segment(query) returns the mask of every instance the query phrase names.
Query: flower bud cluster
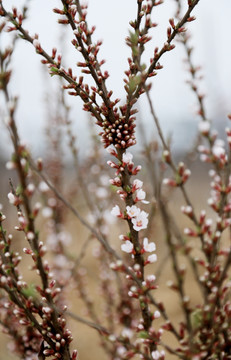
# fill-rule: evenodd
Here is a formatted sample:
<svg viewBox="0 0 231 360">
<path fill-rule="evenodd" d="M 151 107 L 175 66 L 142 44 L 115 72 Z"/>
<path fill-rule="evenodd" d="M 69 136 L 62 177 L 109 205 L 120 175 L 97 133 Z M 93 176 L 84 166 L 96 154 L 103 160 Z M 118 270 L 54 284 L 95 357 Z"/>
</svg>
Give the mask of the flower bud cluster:
<svg viewBox="0 0 231 360">
<path fill-rule="evenodd" d="M 9 344 L 11 351 L 15 353 L 18 357 L 28 359 L 36 359 L 41 347 L 42 339 L 41 335 L 34 326 L 27 326 L 27 321 L 24 314 L 22 310 L 14 305 L 12 301 L 8 301 L 3 295 L 0 302 L 1 320 L 1 325 L 4 333 L 8 334 L 12 338 Z"/>
<path fill-rule="evenodd" d="M 117 164 L 111 161 L 108 161 L 108 165 L 116 169 L 116 178 L 110 180 L 110 183 L 117 187 L 121 187 L 122 186 L 122 190 L 118 190 L 117 192 L 122 200 L 126 203 L 129 196 L 133 199 L 133 205 L 127 205 L 125 212 L 121 211 L 119 206 L 117 205 L 114 206 L 111 212 L 114 216 L 130 221 L 134 230 L 138 232 L 143 229 L 146 229 L 148 224 L 148 213 L 142 210 L 134 204 L 141 202 L 146 204 L 149 202 L 145 201 L 146 193 L 142 189 L 143 183 L 140 179 L 135 179 L 131 185 L 123 186 L 122 181 L 122 174 L 126 168 L 131 176 L 136 174 L 141 169 L 140 165 L 134 168 L 133 156 L 130 152 L 125 152 L 122 156 L 122 161 Z M 122 250 L 128 253 L 133 253 L 133 245 L 129 239 L 129 237 L 121 235 L 120 239 L 124 240 L 124 244 L 122 244 Z M 116 152 L 115 154 L 114 150 L 109 149 L 110 153 L 117 157 Z"/>
<path fill-rule="evenodd" d="M 163 180 L 163 184 L 168 186 L 173 187 L 181 186 L 186 183 L 189 178 L 191 174 L 191 171 L 184 166 L 186 165 L 182 162 L 181 161 L 178 165 L 178 167 L 175 175 L 175 179 L 168 178 L 164 178 Z M 167 160 L 167 162 L 170 161 L 169 155 L 166 154 L 164 155 Z"/>
<path fill-rule="evenodd" d="M 217 133 L 211 131 L 211 124 L 207 121 L 201 121 L 198 126 L 200 132 L 208 142 L 209 143 L 209 147 L 208 147 L 204 145 L 199 145 L 198 148 L 199 154 L 200 152 L 200 157 L 201 161 L 206 162 L 212 163 L 216 165 L 222 170 L 224 169 L 228 162 L 228 156 L 225 142 L 221 139 L 217 138 Z M 230 151 L 231 145 L 231 129 L 227 127 L 226 130 L 227 137 L 227 141 L 229 149 Z"/>
<path fill-rule="evenodd" d="M 63 354 L 69 352 L 69 344 L 72 340 L 72 336 L 70 331 L 66 326 L 66 321 L 63 315 L 63 312 L 59 310 L 61 288 L 56 283 L 48 263 L 44 258 L 47 250 L 43 242 L 39 241 L 38 234 L 35 228 L 34 221 L 42 204 L 36 203 L 32 206 L 30 201 L 35 191 L 35 186 L 32 182 L 31 175 L 26 168 L 27 162 L 24 157 L 20 157 L 22 152 L 18 151 L 15 163 L 18 170 L 23 178 L 22 186 L 17 188 L 17 196 L 14 189 L 8 195 L 9 202 L 17 208 L 18 220 L 19 225 L 15 229 L 24 233 L 29 246 L 23 249 L 24 253 L 30 256 L 34 264 L 32 269 L 36 270 L 37 274 L 41 277 L 41 284 L 31 288 L 18 274 L 17 266 L 20 261 L 20 256 L 10 250 L 11 237 L 6 238 L 1 227 L 4 241 L 1 244 L 3 251 L 1 268 L 4 269 L 5 274 L 0 278 L 0 287 L 10 294 L 14 290 L 14 297 L 10 297 L 15 305 L 14 312 L 20 327 L 24 327 L 26 332 L 30 329 L 32 324 L 35 329 L 28 346 L 31 346 L 30 342 L 36 341 L 41 345 L 41 341 L 36 339 L 45 340 L 47 344 L 42 352 L 45 357 L 52 355 L 59 359 L 63 358 Z M 54 208 L 57 204 L 56 199 L 48 198 L 48 205 Z M 40 183 L 39 187 L 43 194 L 48 192 L 44 183 Z M 24 205 L 25 215 L 21 209 L 21 205 Z M 24 355 L 28 351 L 24 349 Z M 73 358 L 77 357 L 74 352 Z"/>
<path fill-rule="evenodd" d="M 211 135 L 210 130 L 210 124 L 203 122 L 200 126 L 201 132 L 203 136 L 208 137 L 210 144 L 210 148 L 201 145 L 199 149 L 203 154 L 203 160 L 214 164 L 214 170 L 210 170 L 208 175 L 212 178 L 210 196 L 208 200 L 208 205 L 212 208 L 216 215 L 213 219 L 207 218 L 205 210 L 202 210 L 197 221 L 191 206 L 183 206 L 181 209 L 184 214 L 195 223 L 195 230 L 188 227 L 184 229 L 185 235 L 200 238 L 204 258 L 194 257 L 194 263 L 200 267 L 200 274 L 199 279 L 200 285 L 206 294 L 206 300 L 204 304 L 199 306 L 193 312 L 191 309 L 191 315 L 194 334 L 196 335 L 197 339 L 195 343 L 201 356 L 200 358 L 207 358 L 210 354 L 219 357 L 221 353 L 225 354 L 224 350 L 227 343 L 231 343 L 230 331 L 226 329 L 230 328 L 230 302 L 226 296 L 230 285 L 225 279 L 225 269 L 230 262 L 230 256 L 231 252 L 230 247 L 224 248 L 225 243 L 222 237 L 224 230 L 230 227 L 231 221 L 230 215 L 231 203 L 230 197 L 231 185 L 231 179 L 227 172 L 228 156 L 226 151 L 224 142 Z M 181 343 L 186 348 L 181 353 L 190 351 L 190 344 L 186 340 Z M 218 332 L 222 334 L 215 347 L 215 339 Z M 231 130 L 227 129 L 227 135 L 229 136 Z M 172 282 L 171 286 L 173 289 L 174 285 Z"/>
<path fill-rule="evenodd" d="M 136 144 L 136 141 L 134 133 L 135 126 L 136 126 L 134 122 L 134 117 L 131 116 L 127 122 L 124 116 L 119 116 L 116 111 L 115 115 L 116 119 L 114 123 L 112 123 L 106 119 L 106 120 L 102 122 L 102 126 L 104 131 L 99 134 L 102 136 L 102 141 L 105 147 L 107 147 L 112 144 L 113 145 L 117 148 L 120 148 L 125 149 Z M 123 109 L 121 108 L 122 113 L 124 114 L 126 110 L 125 110 L 123 106 Z"/>
<path fill-rule="evenodd" d="M 106 81 L 109 76 L 109 72 L 100 70 L 102 66 L 105 62 L 105 60 L 98 61 L 98 54 L 103 41 L 99 41 L 95 44 L 92 44 L 91 37 L 96 27 L 89 28 L 86 19 L 86 6 L 81 5 L 81 11 L 77 8 L 75 4 L 68 3 L 65 10 L 54 9 L 55 12 L 67 17 L 61 20 L 62 23 L 75 23 L 75 28 L 73 32 L 75 38 L 71 41 L 77 51 L 81 53 L 83 61 L 78 61 L 77 66 L 81 68 L 82 74 L 91 74 L 96 84 L 90 88 L 87 84 L 83 84 L 83 77 L 79 77 L 78 88 L 74 83 L 76 78 L 66 87 L 72 91 L 68 92 L 72 95 L 79 95 L 82 99 L 84 103 L 83 109 L 90 112 L 96 119 L 97 124 L 104 129 L 100 134 L 102 141 L 105 147 L 112 145 L 118 148 L 128 148 L 136 143 L 134 132 L 134 110 L 129 110 L 129 116 L 127 116 L 127 105 L 120 107 L 121 116 L 117 105 L 120 99 L 111 100 L 112 91 L 107 91 L 106 85 Z M 97 103 L 100 98 L 102 99 L 101 105 Z M 73 77 L 69 71 L 68 76 Z"/>
</svg>

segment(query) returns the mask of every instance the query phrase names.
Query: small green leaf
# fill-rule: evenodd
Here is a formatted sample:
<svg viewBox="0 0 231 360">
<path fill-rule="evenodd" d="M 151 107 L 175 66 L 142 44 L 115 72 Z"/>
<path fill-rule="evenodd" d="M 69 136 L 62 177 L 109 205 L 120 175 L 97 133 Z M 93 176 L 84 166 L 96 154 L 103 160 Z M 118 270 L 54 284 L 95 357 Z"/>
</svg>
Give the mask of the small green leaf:
<svg viewBox="0 0 231 360">
<path fill-rule="evenodd" d="M 129 35 L 130 33 L 130 39 L 132 46 L 136 46 L 138 43 L 138 33 L 136 32 L 131 32 L 130 30 Z"/>
<path fill-rule="evenodd" d="M 19 196 L 22 194 L 23 190 L 22 186 L 20 185 L 18 185 L 16 189 L 16 195 Z"/>
<path fill-rule="evenodd" d="M 138 334 L 139 339 L 140 338 L 147 339 L 149 338 L 149 335 L 147 331 L 140 331 Z"/>
<path fill-rule="evenodd" d="M 128 193 L 132 192 L 131 191 L 130 185 L 129 187 L 128 184 L 125 188 L 125 191 Z"/>
<path fill-rule="evenodd" d="M 141 78 L 138 74 L 137 76 L 130 77 L 128 85 L 129 87 L 129 92 L 132 93 L 135 91 L 141 80 Z"/>
<path fill-rule="evenodd" d="M 50 75 L 53 76 L 55 75 L 59 75 L 59 69 L 55 67 L 51 67 L 50 70 Z"/>
<path fill-rule="evenodd" d="M 202 311 L 201 309 L 197 309 L 191 313 L 191 318 L 192 326 L 194 330 L 199 328 L 201 326 L 202 322 Z"/>
<path fill-rule="evenodd" d="M 26 288 L 24 288 L 21 290 L 23 294 L 27 297 L 37 298 L 37 292 L 35 288 L 35 285 L 33 284 L 28 285 Z"/>
</svg>

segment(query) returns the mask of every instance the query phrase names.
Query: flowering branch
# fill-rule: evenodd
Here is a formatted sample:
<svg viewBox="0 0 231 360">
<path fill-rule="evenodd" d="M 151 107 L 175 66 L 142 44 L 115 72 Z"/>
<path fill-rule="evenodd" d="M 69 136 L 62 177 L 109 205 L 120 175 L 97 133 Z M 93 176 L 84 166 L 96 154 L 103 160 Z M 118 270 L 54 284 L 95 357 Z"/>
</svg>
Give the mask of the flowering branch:
<svg viewBox="0 0 231 360">
<path fill-rule="evenodd" d="M 48 124 L 47 131 L 54 155 L 48 159 L 48 176 L 43 169 L 43 161 L 39 158 L 36 165 L 26 146 L 22 144 L 15 121 L 17 99 L 10 96 L 7 88 L 12 73 L 8 68 L 12 53 L 9 49 L 0 54 L 1 66 L 0 83 L 7 105 L 6 123 L 14 146 L 14 155 L 6 167 L 17 169 L 19 184 L 16 188 L 10 180 L 11 191 L 8 195 L 9 202 L 17 211 L 18 224 L 14 229 L 24 235 L 27 245 L 22 251 L 32 259 L 33 269 L 39 274 L 41 285 L 30 285 L 23 281 L 18 266 L 22 258 L 11 246 L 13 237 L 4 230 L 2 223 L 6 217 L 0 212 L 0 287 L 2 291 L 0 301 L 0 323 L 18 344 L 17 353 L 22 358 L 33 356 L 43 360 L 48 357 L 56 359 L 73 360 L 77 359 L 77 350 L 70 351 L 72 336 L 66 325 L 64 314 L 66 308 L 62 303 L 72 286 L 85 306 L 88 318 L 84 318 L 71 311 L 65 312 L 70 318 L 97 330 L 101 340 L 101 345 L 108 358 L 123 360 L 138 357 L 148 360 L 165 359 L 165 350 L 179 358 L 204 360 L 211 357 L 224 358 L 229 354 L 230 342 L 230 326 L 229 275 L 231 255 L 230 243 L 225 249 L 225 230 L 230 229 L 231 193 L 231 128 L 226 128 L 227 146 L 212 130 L 206 114 L 203 98 L 197 86 L 198 69 L 194 66 L 185 25 L 195 19 L 191 13 L 200 0 L 189 0 L 185 13 L 181 15 L 181 2 L 177 0 L 177 15 L 169 21 L 166 41 L 160 49 L 154 48 L 149 67 L 142 64 L 147 42 L 151 40 L 150 31 L 157 25 L 150 20 L 153 13 L 163 0 L 137 0 L 136 19 L 130 22 L 132 29 L 125 41 L 131 49 L 125 80 L 126 100 L 114 99 L 112 90 L 108 90 L 108 71 L 103 70 L 104 60 L 99 59 L 101 41 L 94 41 L 95 26 L 91 27 L 87 20 L 87 6 L 78 0 L 60 0 L 61 7 L 54 10 L 60 24 L 69 26 L 72 34 L 72 45 L 82 58 L 77 64 L 78 78 L 70 67 L 63 67 L 62 57 L 54 47 L 50 55 L 43 48 L 36 33 L 33 37 L 24 27 L 25 12 L 21 13 L 15 6 L 9 13 L 0 1 L 0 15 L 8 24 L 0 25 L 0 31 L 14 32 L 31 44 L 42 58 L 42 63 L 48 67 L 51 76 L 57 76 L 64 81 L 60 104 L 53 122 Z M 212 164 L 211 196 L 207 202 L 215 214 L 215 220 L 208 219 L 205 209 L 197 213 L 186 185 L 191 173 L 183 162 L 176 163 L 172 156 L 170 146 L 164 136 L 151 99 L 149 78 L 154 77 L 162 67 L 160 60 L 164 54 L 174 49 L 174 41 L 178 36 L 185 47 L 191 76 L 189 83 L 197 98 L 201 120 L 199 124 L 201 160 Z M 116 174 L 109 181 L 112 191 L 110 195 L 105 183 L 105 161 L 98 150 L 99 146 L 96 142 L 93 153 L 82 165 L 78 162 L 75 138 L 70 127 L 69 109 L 65 101 L 64 90 L 73 96 L 79 96 L 83 103 L 83 109 L 94 117 L 97 125 L 101 127 L 99 138 L 113 159 L 107 162 Z M 151 177 L 150 186 L 157 200 L 151 210 L 146 199 L 146 186 L 138 176 L 142 166 L 135 166 L 132 153 L 127 149 L 135 144 L 136 111 L 135 104 L 144 92 L 147 97 L 151 114 L 156 125 L 161 145 L 147 148 L 147 161 Z M 156 243 L 152 240 L 154 224 L 149 221 L 161 213 L 168 254 L 162 258 L 172 260 L 174 281 L 168 283 L 170 289 L 178 293 L 184 318 L 179 327 L 172 322 L 166 306 L 153 295 L 158 292 L 157 277 L 161 269 L 147 271 L 157 260 Z M 70 185 L 68 196 L 61 188 L 62 171 L 61 128 L 52 133 L 50 129 L 58 124 L 59 114 L 62 110 L 77 173 L 78 185 Z M 86 253 L 93 239 L 98 240 L 98 247 L 92 251 L 97 261 L 96 269 L 103 308 L 102 314 L 98 309 L 97 302 L 91 299 L 92 289 L 88 292 L 85 267 Z M 180 209 L 192 226 L 181 229 L 176 215 L 170 212 L 162 184 L 181 189 L 185 204 Z M 69 252 L 63 226 L 65 219 L 64 208 L 68 208 L 78 221 L 73 226 L 79 240 Z M 114 205 L 110 213 L 126 224 L 126 230 L 119 237 L 122 256 L 115 245 L 110 243 L 116 225 L 108 226 L 110 214 L 105 211 L 112 198 Z M 203 297 L 196 302 L 190 300 L 187 290 L 186 267 L 180 262 L 183 257 L 191 266 L 195 284 L 200 290 Z M 42 195 L 42 202 L 48 205 L 40 212 L 48 219 L 42 225 L 47 241 L 45 246 L 38 231 L 41 220 L 39 214 L 42 206 L 36 200 L 37 195 Z M 173 335 L 177 344 L 176 349 L 170 346 L 168 339 L 162 340 L 163 330 Z M 78 198 L 84 199 L 88 208 L 72 206 L 77 194 Z M 88 232 L 81 245 L 78 223 L 82 224 Z M 166 165 L 170 166 L 173 176 L 162 180 Z M 190 238 L 200 239 L 193 247 L 189 242 Z M 46 251 L 53 253 L 48 262 L 45 258 Z M 123 202 L 122 206 L 113 195 L 113 190 Z M 87 221 L 84 215 L 89 209 L 91 213 Z M 93 80 L 93 86 L 89 85 L 87 78 Z M 161 161 L 159 147 L 163 156 Z"/>
</svg>

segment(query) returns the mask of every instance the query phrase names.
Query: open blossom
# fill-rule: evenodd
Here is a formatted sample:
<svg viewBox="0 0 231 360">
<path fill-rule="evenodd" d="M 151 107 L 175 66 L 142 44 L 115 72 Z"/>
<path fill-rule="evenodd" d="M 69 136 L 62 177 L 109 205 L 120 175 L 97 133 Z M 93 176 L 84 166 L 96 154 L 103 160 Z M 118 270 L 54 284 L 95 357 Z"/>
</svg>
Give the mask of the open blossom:
<svg viewBox="0 0 231 360">
<path fill-rule="evenodd" d="M 159 352 L 160 351 L 156 350 L 151 353 L 152 355 L 152 357 L 154 360 L 163 359 L 165 358 L 165 351 L 163 350 Z"/>
<path fill-rule="evenodd" d="M 139 231 L 143 229 L 147 228 L 148 220 L 148 213 L 147 213 L 144 211 L 140 211 L 138 215 L 136 217 L 132 218 L 132 221 L 134 230 Z"/>
<path fill-rule="evenodd" d="M 140 215 L 140 209 L 138 208 L 134 205 L 133 206 L 129 207 L 131 206 L 126 206 L 127 215 L 131 218 L 138 216 L 139 213 Z"/>
<path fill-rule="evenodd" d="M 154 242 L 152 242 L 148 243 L 148 238 L 144 238 L 143 241 L 143 248 L 145 251 L 146 252 L 152 252 L 156 250 L 156 246 Z"/>
<path fill-rule="evenodd" d="M 116 205 L 112 208 L 111 213 L 113 216 L 121 217 L 122 214 L 118 205 Z"/>
<path fill-rule="evenodd" d="M 136 198 L 139 200 L 144 200 L 146 196 L 145 190 L 144 192 L 142 189 L 139 189 L 136 193 Z"/>
<path fill-rule="evenodd" d="M 126 239 L 125 244 L 124 242 L 121 246 L 121 250 L 127 253 L 132 253 L 133 249 L 133 245 L 131 241 L 127 240 Z"/>
<path fill-rule="evenodd" d="M 153 263 L 157 261 L 157 255 L 155 254 L 151 254 L 153 255 L 149 255 L 147 259 L 148 263 Z"/>
<path fill-rule="evenodd" d="M 139 189 L 138 191 L 137 189 L 135 201 L 138 202 L 136 201 L 141 201 L 143 203 L 147 204 L 150 202 L 148 201 L 143 200 L 145 199 L 146 195 L 145 191 L 144 191 L 141 189 Z"/>
<path fill-rule="evenodd" d="M 124 153 L 122 157 L 122 159 L 123 163 L 129 165 L 127 164 L 132 164 L 133 155 L 131 153 L 127 152 L 128 153 Z"/>
<path fill-rule="evenodd" d="M 143 182 L 141 180 L 137 179 L 136 178 L 133 182 L 133 190 L 138 190 L 142 188 L 143 184 Z"/>
</svg>

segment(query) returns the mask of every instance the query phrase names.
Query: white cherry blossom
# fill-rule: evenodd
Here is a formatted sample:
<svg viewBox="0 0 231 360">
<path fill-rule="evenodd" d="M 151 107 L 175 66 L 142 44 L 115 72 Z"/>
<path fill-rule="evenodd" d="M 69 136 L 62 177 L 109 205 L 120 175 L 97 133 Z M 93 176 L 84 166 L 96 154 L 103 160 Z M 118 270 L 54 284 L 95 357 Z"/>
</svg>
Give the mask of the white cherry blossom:
<svg viewBox="0 0 231 360">
<path fill-rule="evenodd" d="M 137 179 L 136 178 L 133 182 L 133 186 L 135 190 L 141 189 L 143 185 L 143 182 L 141 180 Z"/>
<path fill-rule="evenodd" d="M 133 204 L 130 208 L 130 206 L 126 206 L 126 210 L 129 217 L 132 218 L 138 216 L 140 213 L 141 212 L 139 208 L 134 205 Z"/>
<path fill-rule="evenodd" d="M 125 244 L 124 242 L 121 246 L 121 250 L 127 253 L 132 253 L 133 249 L 133 245 L 131 241 L 127 240 L 126 239 Z"/>
<path fill-rule="evenodd" d="M 147 260 L 149 263 L 153 263 L 157 261 L 157 255 L 155 254 L 151 254 L 153 255 L 149 255 L 147 259 Z"/>
<path fill-rule="evenodd" d="M 143 247 L 146 253 L 147 252 L 152 252 L 156 250 L 156 246 L 154 242 L 152 242 L 148 243 L 148 238 L 145 237 L 143 240 Z"/>
<path fill-rule="evenodd" d="M 147 228 L 148 222 L 148 213 L 147 213 L 144 211 L 140 211 L 138 215 L 136 217 L 132 218 L 132 221 L 134 230 L 139 231 L 143 229 Z"/>
<path fill-rule="evenodd" d="M 141 201 L 143 203 L 147 204 L 150 202 L 145 200 L 144 200 L 146 196 L 146 192 L 141 189 L 139 189 L 139 191 L 138 189 L 136 193 L 136 197 L 135 201 Z"/>
<path fill-rule="evenodd" d="M 118 205 L 116 205 L 112 208 L 111 213 L 113 216 L 117 216 L 118 217 L 122 215 L 120 214 L 122 214 Z"/>
<path fill-rule="evenodd" d="M 133 155 L 129 152 L 125 153 L 124 153 L 122 157 L 122 159 L 123 163 L 128 164 L 126 165 L 131 164 L 132 164 Z"/>
</svg>

